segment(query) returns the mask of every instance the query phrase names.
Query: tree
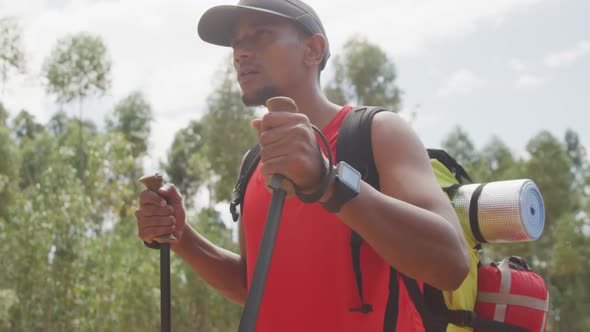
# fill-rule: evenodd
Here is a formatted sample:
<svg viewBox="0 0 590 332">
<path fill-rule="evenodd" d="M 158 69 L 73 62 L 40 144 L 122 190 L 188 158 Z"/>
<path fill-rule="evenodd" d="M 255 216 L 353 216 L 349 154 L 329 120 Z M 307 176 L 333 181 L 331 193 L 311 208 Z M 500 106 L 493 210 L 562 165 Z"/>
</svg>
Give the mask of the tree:
<svg viewBox="0 0 590 332">
<path fill-rule="evenodd" d="M 2 102 L 0 102 L 0 126 L 7 126 L 7 121 L 10 115 L 8 111 L 4 106 Z"/>
<path fill-rule="evenodd" d="M 473 168 L 472 165 L 476 159 L 476 150 L 474 145 L 467 133 L 464 129 L 457 125 L 443 141 L 442 144 L 443 148 L 461 164 L 469 171 L 469 169 Z"/>
<path fill-rule="evenodd" d="M 395 84 L 396 74 L 395 66 L 384 51 L 376 45 L 371 43 L 365 38 L 356 36 L 350 39 L 345 43 L 342 55 L 334 58 L 333 63 L 335 70 L 334 78 L 326 85 L 325 92 L 329 99 L 339 104 L 376 105 L 385 106 L 395 111 L 399 111 L 400 103 L 400 91 Z"/>
<path fill-rule="evenodd" d="M 12 203 L 16 201 L 18 192 L 19 173 L 21 160 L 18 146 L 11 137 L 9 128 L 6 127 L 0 123 L 0 156 L 2 156 L 0 159 L 0 203 L 0 222 L 4 216 L 4 218 L 8 218 L 8 208 Z"/>
<path fill-rule="evenodd" d="M 573 207 L 571 194 L 572 184 L 574 179 L 571 169 L 571 163 L 565 148 L 560 141 L 547 131 L 542 131 L 527 143 L 527 151 L 530 155 L 530 159 L 526 163 L 525 173 L 530 178 L 535 181 L 543 195 L 546 211 L 547 227 L 551 228 L 553 224 L 561 215 L 571 212 Z M 551 235 L 552 231 L 547 234 Z"/>
<path fill-rule="evenodd" d="M 550 226 L 550 233 L 546 240 L 552 246 L 550 252 L 551 264 L 548 275 L 551 285 L 551 289 L 554 302 L 554 331 L 586 331 L 590 326 L 590 319 L 583 318 L 590 308 L 590 290 L 587 286 L 587 281 L 590 277 L 590 233 L 587 228 L 590 211 L 588 204 L 588 162 L 585 149 L 580 143 L 578 134 L 571 130 L 567 130 L 562 145 L 563 154 L 557 158 L 563 166 L 559 174 L 555 173 L 555 169 L 547 169 L 559 185 L 551 188 L 552 192 L 547 194 L 545 200 L 550 200 L 554 210 L 559 208 L 560 216 Z M 543 155 L 550 158 L 556 158 L 555 153 L 551 154 L 547 153 Z M 555 197 L 565 193 L 566 197 Z M 545 146 L 551 146 L 548 141 Z M 556 162 L 552 160 L 548 164 Z"/>
<path fill-rule="evenodd" d="M 170 182 L 174 183 L 182 195 L 186 198 L 185 201 L 188 207 L 192 207 L 192 199 L 199 189 L 199 188 L 206 180 L 208 176 L 208 166 L 205 162 L 205 158 L 201 156 L 204 143 L 203 132 L 203 125 L 198 121 L 192 120 L 187 127 L 180 130 L 176 133 L 172 144 L 168 152 L 168 161 L 162 166 L 170 178 Z"/>
<path fill-rule="evenodd" d="M 57 138 L 60 138 L 66 131 L 68 124 L 70 120 L 65 112 L 59 111 L 53 115 L 49 121 L 46 126 L 47 130 L 51 133 Z"/>
<path fill-rule="evenodd" d="M 59 40 L 44 64 L 43 69 L 47 84 L 46 89 L 48 93 L 56 95 L 58 102 L 69 102 L 75 99 L 79 101 L 79 151 L 80 157 L 79 176 L 82 180 L 84 176 L 83 125 L 82 106 L 83 99 L 90 95 L 100 95 L 105 93 L 111 86 L 110 72 L 112 64 L 105 45 L 101 38 L 84 33 L 72 35 Z"/>
<path fill-rule="evenodd" d="M 31 140 L 35 138 L 38 134 L 44 131 L 44 127 L 40 124 L 35 121 L 35 117 L 24 109 L 13 119 L 13 130 L 16 137 L 21 142 L 27 139 Z"/>
<path fill-rule="evenodd" d="M 578 213 L 588 202 L 587 188 L 590 183 L 590 168 L 587 159 L 587 152 L 584 146 L 582 145 L 578 134 L 569 128 L 565 135 L 565 146 L 566 152 L 571 162 L 572 167 L 571 171 L 574 176 L 574 182 L 572 185 L 574 190 L 577 191 L 577 197 L 581 200 L 578 202 L 574 202 L 575 207 L 574 209 L 574 213 Z"/>
<path fill-rule="evenodd" d="M 22 38 L 22 29 L 19 24 L 17 19 L 13 17 L 0 18 L 0 76 L 2 83 L 2 91 L 4 91 L 4 87 L 8 79 L 8 75 L 11 69 L 24 74 L 25 69 L 25 61 Z"/>
<path fill-rule="evenodd" d="M 497 181 L 510 180 L 518 178 L 517 172 L 518 164 L 508 146 L 498 137 L 493 137 L 483 148 L 480 153 L 476 153 L 475 160 L 469 164 L 470 169 L 469 171 L 473 180 L 478 182 Z"/>
<path fill-rule="evenodd" d="M 166 172 L 186 197 L 192 197 L 198 190 L 200 185 L 207 184 L 210 194 L 210 204 L 214 201 L 229 201 L 232 197 L 232 190 L 239 172 L 239 168 L 243 155 L 256 141 L 256 132 L 251 126 L 251 122 L 254 117 L 254 110 L 245 106 L 241 100 L 241 93 L 235 81 L 234 69 L 230 65 L 220 68 L 215 89 L 208 99 L 208 111 L 200 121 L 192 121 L 188 126 L 177 133 L 168 155 L 168 163 L 164 165 Z"/>
<path fill-rule="evenodd" d="M 240 164 L 244 154 L 256 142 L 257 136 L 256 132 L 251 126 L 251 122 L 254 117 L 254 109 L 245 106 L 241 100 L 241 93 L 235 81 L 235 70 L 229 65 L 219 71 L 217 87 L 208 99 L 209 111 L 202 120 L 204 131 L 205 144 L 203 154 L 210 166 L 210 170 L 218 177 L 210 185 L 209 189 L 214 192 L 214 201 L 228 201 L 232 199 L 234 185 L 237 179 Z"/>
<path fill-rule="evenodd" d="M 20 177 L 18 182 L 21 188 L 25 188 L 31 185 L 37 184 L 40 176 L 48 165 L 48 159 L 50 155 L 49 151 L 53 151 L 55 145 L 53 140 L 49 139 L 44 127 L 40 124 L 36 122 L 34 116 L 23 110 L 13 119 L 13 131 L 16 138 L 20 145 L 20 153 L 22 157 L 22 162 L 20 165 Z"/>
<path fill-rule="evenodd" d="M 132 155 L 136 158 L 144 154 L 147 150 L 147 141 L 151 132 L 150 123 L 153 118 L 153 112 L 151 106 L 146 100 L 141 92 L 136 91 L 132 93 L 117 104 L 114 109 L 112 115 L 107 118 L 106 124 L 109 131 L 121 132 L 128 142 L 132 143 L 133 149 Z"/>
</svg>

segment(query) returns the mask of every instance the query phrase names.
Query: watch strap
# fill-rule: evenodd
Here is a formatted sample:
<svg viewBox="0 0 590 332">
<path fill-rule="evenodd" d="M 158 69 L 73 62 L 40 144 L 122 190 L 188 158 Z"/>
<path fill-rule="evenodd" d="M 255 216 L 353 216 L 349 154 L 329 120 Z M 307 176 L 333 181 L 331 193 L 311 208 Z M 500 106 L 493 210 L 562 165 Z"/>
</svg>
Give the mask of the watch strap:
<svg viewBox="0 0 590 332">
<path fill-rule="evenodd" d="M 328 200 L 324 202 L 320 201 L 319 203 L 323 208 L 329 212 L 334 213 L 338 213 L 343 205 L 347 200 L 343 191 L 343 188 L 339 188 L 342 184 L 337 177 L 334 180 L 334 188 L 333 192 L 331 196 Z"/>
</svg>

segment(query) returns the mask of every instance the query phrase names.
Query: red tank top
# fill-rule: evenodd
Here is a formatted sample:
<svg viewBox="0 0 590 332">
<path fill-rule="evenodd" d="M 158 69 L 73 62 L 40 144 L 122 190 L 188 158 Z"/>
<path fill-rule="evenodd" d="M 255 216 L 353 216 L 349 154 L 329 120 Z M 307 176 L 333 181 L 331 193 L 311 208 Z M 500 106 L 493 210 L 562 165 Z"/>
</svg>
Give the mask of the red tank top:
<svg viewBox="0 0 590 332">
<path fill-rule="evenodd" d="M 285 202 L 257 323 L 257 332 L 325 332 L 329 331 L 348 332 L 372 332 L 383 331 L 384 316 L 389 293 L 388 289 L 390 273 L 389 265 L 366 243 L 361 246 L 361 254 L 364 301 L 373 305 L 373 312 L 365 314 L 348 310 L 361 306 L 353 270 L 350 245 L 351 229 L 338 219 L 336 215 L 327 212 L 318 204 L 305 204 L 294 196 Z M 243 219 L 246 241 L 246 250 L 248 282 L 250 286 L 271 197 L 258 167 L 248 183 L 244 202 Z M 351 107 L 344 107 L 322 131 L 330 144 L 331 149 L 335 153 L 339 128 Z M 398 331 L 412 331 L 401 326 L 411 326 L 401 312 L 398 324 Z"/>
</svg>

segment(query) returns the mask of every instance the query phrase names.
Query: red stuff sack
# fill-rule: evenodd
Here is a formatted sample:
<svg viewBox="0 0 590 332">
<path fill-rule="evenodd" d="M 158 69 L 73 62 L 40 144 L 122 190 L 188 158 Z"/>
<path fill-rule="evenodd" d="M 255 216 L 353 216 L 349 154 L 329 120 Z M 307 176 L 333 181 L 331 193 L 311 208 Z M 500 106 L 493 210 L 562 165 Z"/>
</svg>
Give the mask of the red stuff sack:
<svg viewBox="0 0 590 332">
<path fill-rule="evenodd" d="M 478 292 L 475 309 L 476 314 L 479 319 L 499 321 L 516 327 L 520 327 L 532 332 L 545 332 L 547 323 L 549 307 L 549 295 L 545 282 L 538 274 L 534 273 L 523 259 L 519 257 L 510 257 L 497 264 L 493 262 L 491 265 L 483 266 L 478 269 Z M 484 332 L 488 329 L 475 329 L 476 332 Z"/>
</svg>

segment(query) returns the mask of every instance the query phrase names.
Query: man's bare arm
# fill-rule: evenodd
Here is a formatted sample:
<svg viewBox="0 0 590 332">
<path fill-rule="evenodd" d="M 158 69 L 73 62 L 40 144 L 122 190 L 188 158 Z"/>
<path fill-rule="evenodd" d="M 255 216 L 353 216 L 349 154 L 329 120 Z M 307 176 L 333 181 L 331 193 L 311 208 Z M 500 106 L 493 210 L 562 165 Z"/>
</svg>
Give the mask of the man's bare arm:
<svg viewBox="0 0 590 332">
<path fill-rule="evenodd" d="M 439 289 L 448 290 L 456 289 L 462 282 L 468 273 L 470 264 L 460 225 L 452 206 L 436 181 L 425 148 L 403 119 L 393 113 L 381 112 L 376 115 L 372 127 L 372 145 L 375 161 L 380 178 L 380 192 L 363 182 L 360 194 L 354 199 L 342 207 L 339 216 L 344 222 L 357 232 L 385 259 L 400 271 L 411 277 L 428 283 Z"/>
<path fill-rule="evenodd" d="M 240 226 L 240 240 L 241 256 L 215 245 L 193 229 L 187 222 L 182 198 L 173 184 L 167 184 L 155 192 L 147 190 L 140 194 L 140 206 L 136 213 L 138 228 L 138 235 L 143 241 L 150 243 L 158 236 L 172 233 L 177 240 L 171 243 L 171 249 L 180 257 L 191 266 L 194 271 L 223 296 L 239 304 L 245 304 L 247 291 L 246 278 L 245 241 L 242 228 Z"/>
<path fill-rule="evenodd" d="M 197 232 L 191 227 L 187 225 L 186 233 L 180 242 L 172 246 L 172 250 L 189 265 L 198 275 L 223 296 L 241 305 L 245 304 L 247 294 L 245 248 L 244 232 L 240 219 L 239 228 L 239 235 L 241 254 L 239 255 L 215 245 Z"/>
</svg>

